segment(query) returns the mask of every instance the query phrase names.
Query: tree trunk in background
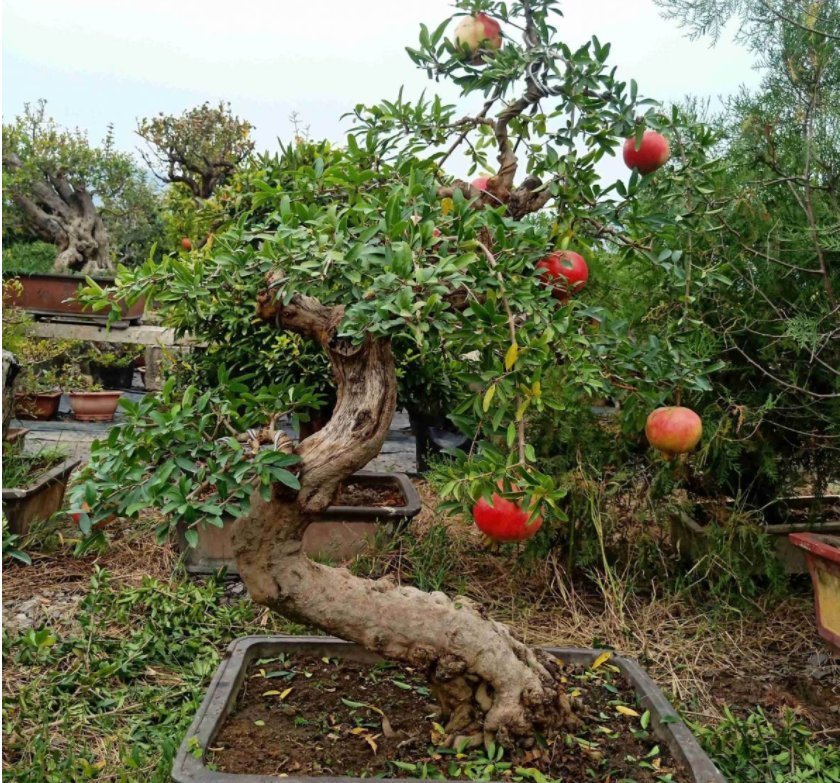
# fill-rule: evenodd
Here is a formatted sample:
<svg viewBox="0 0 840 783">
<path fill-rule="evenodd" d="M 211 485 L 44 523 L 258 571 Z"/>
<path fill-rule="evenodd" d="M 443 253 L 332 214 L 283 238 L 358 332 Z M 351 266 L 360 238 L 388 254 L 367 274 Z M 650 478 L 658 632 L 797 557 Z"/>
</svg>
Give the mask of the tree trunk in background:
<svg viewBox="0 0 840 783">
<path fill-rule="evenodd" d="M 83 188 L 72 185 L 62 174 L 45 174 L 43 180 L 32 183 L 27 193 L 15 189 L 7 194 L 17 204 L 24 216 L 27 226 L 38 238 L 56 245 L 58 252 L 53 269 L 58 273 L 69 272 L 92 275 L 112 274 L 116 269 L 110 255 L 110 246 L 106 229 L 93 201 L 93 196 Z M 16 154 L 12 153 L 3 156 L 4 167 L 12 171 L 20 169 L 23 163 Z"/>
<path fill-rule="evenodd" d="M 554 661 L 517 641 L 506 627 L 483 616 L 480 608 L 465 598 L 450 599 L 441 592 L 429 593 L 385 579 L 374 581 L 354 576 L 346 569 L 316 564 L 302 553 L 301 538 L 313 515 L 330 505 L 342 480 L 367 464 L 379 452 L 389 430 L 396 402 L 396 378 L 390 342 L 370 338 L 355 346 L 334 336 L 344 308 L 329 308 L 308 297 L 295 296 L 287 306 L 265 298 L 260 305 L 260 316 L 319 342 L 330 356 L 337 387 L 336 410 L 325 428 L 298 444 L 300 491 L 275 486 L 270 502 L 254 493 L 249 514 L 236 522 L 234 546 L 238 568 L 253 600 L 291 617 L 356 643 L 387 658 L 406 662 L 425 671 L 441 706 L 450 746 L 465 740 L 474 747 L 491 738 L 507 746 L 531 747 L 536 731 L 574 719 Z"/>
</svg>

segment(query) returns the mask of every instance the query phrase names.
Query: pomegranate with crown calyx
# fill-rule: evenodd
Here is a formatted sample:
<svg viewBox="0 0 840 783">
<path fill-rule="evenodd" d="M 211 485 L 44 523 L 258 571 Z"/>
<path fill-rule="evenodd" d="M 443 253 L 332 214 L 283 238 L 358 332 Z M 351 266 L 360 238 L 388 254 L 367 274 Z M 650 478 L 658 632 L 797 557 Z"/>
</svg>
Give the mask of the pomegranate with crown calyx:
<svg viewBox="0 0 840 783">
<path fill-rule="evenodd" d="M 479 499 L 473 508 L 473 518 L 477 527 L 486 535 L 493 540 L 499 542 L 515 542 L 527 540 L 536 535 L 542 524 L 542 517 L 538 514 L 534 515 L 534 508 L 524 509 L 521 504 L 503 497 L 499 493 L 494 493 L 489 501 L 484 498 Z"/>
</svg>

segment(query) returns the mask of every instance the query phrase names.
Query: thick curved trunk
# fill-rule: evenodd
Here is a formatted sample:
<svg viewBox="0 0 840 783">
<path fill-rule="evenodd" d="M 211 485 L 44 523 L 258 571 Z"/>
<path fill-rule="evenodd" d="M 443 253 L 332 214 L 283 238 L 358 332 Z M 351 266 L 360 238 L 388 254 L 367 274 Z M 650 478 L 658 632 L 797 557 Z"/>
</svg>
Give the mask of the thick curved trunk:
<svg viewBox="0 0 840 783">
<path fill-rule="evenodd" d="M 30 230 L 42 240 L 53 243 L 57 246 L 58 252 L 53 268 L 57 273 L 71 272 L 91 275 L 112 273 L 116 270 L 111 257 L 107 231 L 94 203 L 93 196 L 83 187 L 74 186 L 62 175 L 45 173 L 43 180 L 31 183 L 27 192 L 13 190 L 9 195 L 20 209 Z M 11 171 L 18 171 L 24 164 L 16 154 L 10 153 L 3 156 L 4 167 Z"/>
<path fill-rule="evenodd" d="M 81 216 L 66 223 L 57 242 L 59 252 L 54 265 L 54 270 L 59 273 L 70 272 L 88 275 L 110 275 L 116 270 L 110 255 L 110 247 L 106 229 L 99 215 L 95 213 L 91 216 Z"/>
<path fill-rule="evenodd" d="M 333 568 L 310 561 L 302 552 L 301 538 L 313 515 L 329 506 L 341 481 L 378 454 L 387 434 L 396 403 L 396 376 L 389 342 L 369 339 L 357 347 L 334 337 L 344 309 L 324 307 L 315 300 L 299 296 L 283 307 L 266 294 L 258 310 L 263 317 L 320 342 L 331 358 L 339 393 L 333 418 L 321 431 L 299 443 L 301 489 L 295 493 L 278 486 L 269 502 L 254 493 L 249 514 L 236 522 L 234 545 L 238 568 L 253 599 L 287 616 L 310 624 L 390 658 L 424 668 L 441 705 L 450 744 L 479 744 L 491 736 L 506 746 L 531 746 L 536 731 L 573 718 L 553 662 L 519 642 L 506 627 L 483 616 L 481 609 L 465 598 L 451 599 L 439 592 L 430 594 L 386 579 L 374 581 L 354 576 L 347 569 Z"/>
</svg>

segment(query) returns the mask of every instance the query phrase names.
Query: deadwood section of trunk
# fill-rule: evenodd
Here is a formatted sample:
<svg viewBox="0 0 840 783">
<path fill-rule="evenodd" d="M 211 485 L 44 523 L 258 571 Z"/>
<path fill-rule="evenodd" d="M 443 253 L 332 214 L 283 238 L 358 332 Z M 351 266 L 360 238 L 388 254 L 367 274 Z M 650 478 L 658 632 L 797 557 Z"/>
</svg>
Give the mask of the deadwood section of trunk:
<svg viewBox="0 0 840 783">
<path fill-rule="evenodd" d="M 355 346 L 335 337 L 344 309 L 324 306 L 315 299 L 296 295 L 283 306 L 267 291 L 260 299 L 258 311 L 263 318 L 321 343 L 331 359 L 337 385 L 337 404 L 332 419 L 321 431 L 299 443 L 301 489 L 296 494 L 278 486 L 269 502 L 254 493 L 249 514 L 236 522 L 234 545 L 238 567 L 253 599 L 282 614 L 359 644 L 387 658 L 403 661 L 426 671 L 445 718 L 449 745 L 478 745 L 491 737 L 509 747 L 532 745 L 536 731 L 573 718 L 553 661 L 516 640 L 506 627 L 482 615 L 481 609 L 465 598 L 450 599 L 441 592 L 429 593 L 385 579 L 375 581 L 354 576 L 347 569 L 330 567 L 310 561 L 302 552 L 301 538 L 313 515 L 330 505 L 340 481 L 359 469 L 378 453 L 385 439 L 396 402 L 396 379 L 389 341 L 369 339 Z"/>
</svg>

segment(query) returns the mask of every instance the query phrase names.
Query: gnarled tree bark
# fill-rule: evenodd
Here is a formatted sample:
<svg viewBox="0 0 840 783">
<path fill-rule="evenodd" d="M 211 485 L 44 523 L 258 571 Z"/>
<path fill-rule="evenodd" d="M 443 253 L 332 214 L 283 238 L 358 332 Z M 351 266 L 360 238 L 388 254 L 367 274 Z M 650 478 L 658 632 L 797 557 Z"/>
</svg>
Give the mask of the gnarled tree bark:
<svg viewBox="0 0 840 783">
<path fill-rule="evenodd" d="M 34 182 L 26 193 L 16 189 L 10 191 L 9 196 L 20 209 L 30 229 L 41 239 L 56 245 L 58 252 L 53 268 L 57 272 L 73 272 L 92 275 L 113 272 L 115 268 L 110 255 L 109 240 L 105 226 L 95 206 L 92 195 L 85 188 L 72 184 L 62 173 L 45 173 L 43 180 Z M 11 172 L 22 168 L 22 161 L 14 152 L 3 155 L 3 166 Z"/>
<path fill-rule="evenodd" d="M 284 306 L 268 291 L 259 300 L 260 317 L 319 342 L 330 357 L 337 385 L 337 404 L 330 423 L 298 445 L 300 490 L 295 492 L 277 485 L 269 502 L 254 493 L 249 514 L 236 522 L 234 540 L 237 565 L 252 598 L 286 616 L 306 622 L 387 657 L 424 668 L 445 715 L 448 743 L 476 745 L 491 737 L 506 746 L 530 747 L 536 731 L 574 719 L 554 662 L 518 641 L 506 627 L 484 616 L 480 608 L 465 598 L 451 599 L 441 592 L 429 593 L 385 579 L 374 581 L 354 576 L 347 569 L 330 567 L 310 561 L 302 552 L 301 538 L 313 515 L 330 505 L 341 481 L 377 455 L 387 434 L 396 403 L 396 379 L 390 342 L 368 337 L 358 346 L 335 336 L 344 308 L 326 307 L 311 297 L 295 296 Z"/>
</svg>

